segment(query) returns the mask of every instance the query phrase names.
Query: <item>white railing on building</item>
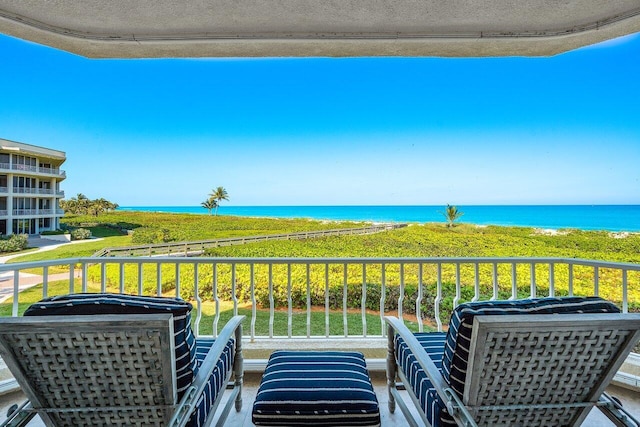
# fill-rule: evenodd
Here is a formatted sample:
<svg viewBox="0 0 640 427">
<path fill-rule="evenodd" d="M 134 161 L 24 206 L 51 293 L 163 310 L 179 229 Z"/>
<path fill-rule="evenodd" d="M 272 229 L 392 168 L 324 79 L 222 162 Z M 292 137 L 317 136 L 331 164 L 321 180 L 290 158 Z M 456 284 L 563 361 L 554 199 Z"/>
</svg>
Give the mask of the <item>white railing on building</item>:
<svg viewBox="0 0 640 427">
<path fill-rule="evenodd" d="M 19 315 L 21 272 L 42 272 L 42 297 L 48 296 L 52 269 L 66 269 L 69 273 L 63 273 L 70 293 L 93 291 L 178 296 L 195 302 L 196 309 L 195 330 L 199 331 L 204 306 L 213 316 L 210 332 L 215 336 L 222 325 L 220 318 L 221 308 L 224 304 L 235 316 L 241 308 L 249 311 L 250 326 L 246 329 L 252 341 L 257 338 L 381 337 L 385 335 L 384 315 L 394 315 L 402 320 L 414 322 L 416 330 L 434 329 L 442 330 L 452 309 L 463 301 L 478 300 L 513 299 L 561 295 L 600 296 L 619 305 L 623 313 L 638 310 L 640 301 L 629 300 L 630 289 L 636 294 L 640 289 L 640 265 L 636 264 L 561 258 L 233 258 L 133 257 L 96 258 L 90 257 L 0 265 L 0 274 L 13 278 L 12 316 Z M 263 319 L 268 318 L 268 330 L 256 331 L 256 322 L 259 312 Z M 294 322 L 301 327 L 302 333 L 293 331 Z"/>
<path fill-rule="evenodd" d="M 32 215 L 36 215 L 38 214 L 38 210 L 36 209 L 14 209 L 13 211 L 13 215 L 18 216 Z"/>
<path fill-rule="evenodd" d="M 20 164 L 12 164 L 11 167 L 12 170 L 24 171 L 33 172 L 38 172 L 38 167 L 36 166 Z"/>
<path fill-rule="evenodd" d="M 6 216 L 8 215 L 8 211 L 6 210 L 0 210 L 0 216 Z"/>
<path fill-rule="evenodd" d="M 8 193 L 8 187 L 0 187 L 0 193 Z"/>
<path fill-rule="evenodd" d="M 0 163 L 0 169 L 8 170 L 23 171 L 39 173 L 64 177 L 66 176 L 66 172 L 58 168 L 40 167 L 31 165 L 15 164 L 4 163 Z"/>
<path fill-rule="evenodd" d="M 13 187 L 13 191 L 14 193 L 23 194 L 38 194 L 39 192 L 40 191 L 36 188 L 24 187 Z"/>
</svg>

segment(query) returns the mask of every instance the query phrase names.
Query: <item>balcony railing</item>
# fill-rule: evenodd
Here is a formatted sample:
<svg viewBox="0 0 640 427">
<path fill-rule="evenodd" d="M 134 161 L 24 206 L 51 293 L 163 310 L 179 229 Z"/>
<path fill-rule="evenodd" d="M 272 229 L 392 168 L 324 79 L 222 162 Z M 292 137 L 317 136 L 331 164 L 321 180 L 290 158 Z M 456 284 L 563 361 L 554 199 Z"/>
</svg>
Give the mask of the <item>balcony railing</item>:
<svg viewBox="0 0 640 427">
<path fill-rule="evenodd" d="M 0 274 L 8 272 L 13 279 L 12 315 L 17 317 L 22 296 L 20 292 L 20 271 L 42 275 L 42 297 L 49 296 L 54 272 L 64 270 L 62 287 L 64 292 L 112 292 L 178 296 L 196 303 L 195 331 L 215 336 L 223 324 L 221 313 L 236 314 L 240 311 L 249 316 L 250 326 L 246 329 L 252 341 L 257 338 L 381 337 L 385 335 L 383 316 L 391 314 L 412 324 L 415 330 L 443 330 L 452 309 L 464 301 L 506 299 L 564 295 L 601 296 L 619 305 L 623 314 L 640 308 L 637 296 L 640 291 L 640 265 L 636 264 L 561 258 L 233 258 L 116 257 L 112 258 L 79 258 L 0 265 Z"/>
<path fill-rule="evenodd" d="M 24 216 L 37 215 L 39 210 L 35 209 L 13 209 L 13 215 L 16 216 Z"/>
<path fill-rule="evenodd" d="M 33 173 L 39 173 L 56 176 L 65 177 L 66 175 L 65 171 L 55 168 L 41 167 L 29 165 L 15 164 L 4 163 L 0 163 L 0 169 L 7 170 L 23 171 Z"/>
</svg>

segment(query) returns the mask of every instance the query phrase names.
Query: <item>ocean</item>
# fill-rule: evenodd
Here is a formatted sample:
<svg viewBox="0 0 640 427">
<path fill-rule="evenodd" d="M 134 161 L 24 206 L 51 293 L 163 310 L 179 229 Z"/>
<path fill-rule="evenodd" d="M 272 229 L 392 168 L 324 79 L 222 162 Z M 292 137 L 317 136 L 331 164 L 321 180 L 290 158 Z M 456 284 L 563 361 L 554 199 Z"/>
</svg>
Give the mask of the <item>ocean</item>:
<svg viewBox="0 0 640 427">
<path fill-rule="evenodd" d="M 640 231 L 640 205 L 537 205 L 475 206 L 456 205 L 464 214 L 457 222 L 481 225 L 521 226 L 549 229 L 557 229 L 570 228 L 586 230 L 624 231 L 635 232 Z M 437 222 L 445 222 L 443 212 L 446 206 L 229 206 L 221 205 L 218 210 L 218 215 L 227 215 L 253 217 L 294 218 L 306 218 L 322 220 L 348 220 L 357 221 L 414 223 Z M 128 206 L 118 210 L 202 214 L 208 214 L 207 210 L 199 206 Z"/>
</svg>

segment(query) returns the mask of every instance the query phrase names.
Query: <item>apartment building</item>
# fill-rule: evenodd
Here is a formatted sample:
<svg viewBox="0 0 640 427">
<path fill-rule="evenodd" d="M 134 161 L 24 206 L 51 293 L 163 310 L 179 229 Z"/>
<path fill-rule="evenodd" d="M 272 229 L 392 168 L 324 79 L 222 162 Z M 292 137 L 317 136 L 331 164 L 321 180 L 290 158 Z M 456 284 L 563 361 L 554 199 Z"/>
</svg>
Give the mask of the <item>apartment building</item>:
<svg viewBox="0 0 640 427">
<path fill-rule="evenodd" d="M 0 234 L 4 235 L 15 234 L 37 234 L 43 231 L 59 229 L 59 222 L 64 213 L 59 207 L 59 201 L 64 197 L 64 193 L 60 188 L 60 182 L 66 178 L 66 173 L 59 168 L 66 159 L 65 152 L 23 143 L 0 139 Z"/>
</svg>

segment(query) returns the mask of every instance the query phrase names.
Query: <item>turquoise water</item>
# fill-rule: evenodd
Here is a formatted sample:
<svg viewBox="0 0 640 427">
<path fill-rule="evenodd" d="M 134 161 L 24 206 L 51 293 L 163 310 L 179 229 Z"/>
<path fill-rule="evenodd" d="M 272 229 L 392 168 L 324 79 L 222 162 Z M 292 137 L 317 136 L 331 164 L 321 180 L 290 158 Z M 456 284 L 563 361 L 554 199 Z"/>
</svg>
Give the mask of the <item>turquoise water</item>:
<svg viewBox="0 0 640 427">
<path fill-rule="evenodd" d="M 473 206 L 457 205 L 464 214 L 458 222 L 485 225 L 521 226 L 555 229 L 572 228 L 587 230 L 632 231 L 640 231 L 640 205 L 601 205 L 497 206 Z M 221 205 L 218 210 L 219 215 L 258 217 L 299 218 L 385 222 L 444 222 L 443 212 L 445 206 L 229 206 Z M 129 210 L 159 212 L 204 214 L 208 211 L 198 206 L 139 206 L 137 207 L 122 207 L 118 210 Z"/>
</svg>

